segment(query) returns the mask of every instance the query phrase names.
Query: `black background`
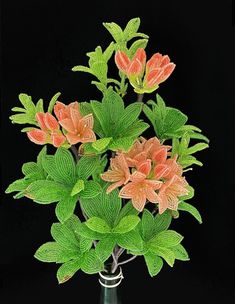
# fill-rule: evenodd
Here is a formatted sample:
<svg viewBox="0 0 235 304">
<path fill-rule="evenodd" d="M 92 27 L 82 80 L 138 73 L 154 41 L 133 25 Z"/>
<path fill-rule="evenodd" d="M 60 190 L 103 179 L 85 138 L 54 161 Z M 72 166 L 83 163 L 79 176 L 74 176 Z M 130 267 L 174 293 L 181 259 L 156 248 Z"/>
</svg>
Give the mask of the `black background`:
<svg viewBox="0 0 235 304">
<path fill-rule="evenodd" d="M 174 303 L 235 303 L 234 278 L 229 279 L 229 275 L 234 272 L 234 252 L 230 248 L 235 239 L 230 234 L 234 214 L 232 210 L 233 201 L 229 199 L 229 190 L 234 184 L 231 171 L 233 158 L 227 136 L 229 129 L 227 125 L 229 112 L 231 73 L 232 36 L 231 3 L 224 1 L 178 1 L 74 1 L 26 1 L 6 1 L 2 2 L 2 83 L 1 87 L 2 125 L 1 145 L 2 155 L 2 182 L 3 192 L 9 183 L 21 176 L 21 165 L 25 162 L 34 160 L 40 148 L 29 141 L 25 135 L 20 132 L 20 126 L 11 124 L 8 118 L 13 106 L 19 106 L 18 94 L 22 92 L 27 93 L 35 100 L 42 98 L 47 101 L 58 91 L 62 92 L 61 101 L 68 103 L 75 100 L 83 101 L 102 97 L 90 83 L 91 75 L 70 72 L 71 67 L 78 64 L 86 65 L 87 61 L 86 52 L 91 51 L 98 45 L 107 46 L 112 38 L 102 25 L 102 21 L 115 21 L 123 27 L 129 19 L 137 16 L 141 17 L 141 31 L 150 36 L 147 52 L 149 56 L 158 51 L 169 56 L 178 65 L 171 77 L 160 86 L 159 93 L 165 100 L 167 105 L 177 107 L 189 116 L 189 123 L 199 126 L 210 139 L 210 149 L 202 152 L 197 156 L 205 165 L 201 168 L 197 167 L 191 172 L 187 173 L 187 179 L 196 189 L 196 194 L 192 202 L 200 211 L 205 222 L 200 226 L 190 215 L 182 214 L 172 227 L 185 236 L 184 243 L 192 260 L 186 263 L 177 261 L 173 269 L 166 265 L 156 278 L 150 279 L 142 257 L 124 267 L 125 279 L 122 284 L 123 303 Z M 51 239 L 49 230 L 52 222 L 56 220 L 54 213 L 54 205 L 42 206 L 25 199 L 13 200 L 11 195 L 4 195 L 0 206 L 1 264 L 1 303 L 40 303 L 49 299 L 54 303 L 74 302 L 79 303 L 97 303 L 99 288 L 96 275 L 90 277 L 80 272 L 66 284 L 58 286 L 55 276 L 57 265 L 42 263 L 33 258 L 34 251 L 43 243 Z M 133 94 L 125 99 L 126 103 L 133 101 Z M 111 72 L 117 77 L 117 72 L 113 65 Z M 148 132 L 149 137 L 155 135 Z"/>
</svg>

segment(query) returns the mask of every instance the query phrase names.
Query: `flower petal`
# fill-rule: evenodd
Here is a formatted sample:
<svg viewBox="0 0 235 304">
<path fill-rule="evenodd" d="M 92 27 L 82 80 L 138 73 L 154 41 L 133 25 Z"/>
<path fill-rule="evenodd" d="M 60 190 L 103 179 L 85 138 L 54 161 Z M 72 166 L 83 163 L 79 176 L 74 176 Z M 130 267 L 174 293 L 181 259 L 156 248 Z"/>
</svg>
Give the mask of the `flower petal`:
<svg viewBox="0 0 235 304">
<path fill-rule="evenodd" d="M 116 171 L 108 170 L 108 171 L 103 173 L 102 175 L 101 173 L 101 178 L 106 181 L 111 182 L 116 182 L 121 180 L 122 179 L 123 181 L 123 176 L 122 172 L 118 171 Z"/>
<path fill-rule="evenodd" d="M 76 134 L 76 131 L 73 124 L 72 120 L 70 118 L 66 118 L 64 119 L 59 121 L 59 123 L 64 129 L 70 133 Z"/>
<path fill-rule="evenodd" d="M 129 183 L 123 187 L 119 193 L 119 197 L 130 199 L 132 199 L 132 203 L 135 208 L 140 211 L 142 211 L 146 202 L 146 196 L 143 187 L 140 188 L 140 185 L 137 183 L 131 182 Z"/>
<path fill-rule="evenodd" d="M 94 124 L 94 121 L 93 114 L 89 114 L 85 116 L 82 118 L 82 121 L 84 121 L 84 126 L 92 129 Z"/>
<path fill-rule="evenodd" d="M 115 189 L 123 185 L 123 181 L 121 180 L 112 184 L 107 188 L 106 193 L 109 194 L 111 192 Z"/>
<path fill-rule="evenodd" d="M 167 157 L 167 149 L 164 147 L 161 148 L 153 153 L 152 159 L 158 164 L 160 163 L 164 163 L 166 161 Z"/>
<path fill-rule="evenodd" d="M 177 210 L 179 202 L 178 198 L 176 197 L 171 196 L 173 197 L 171 198 L 168 197 L 168 209 L 175 210 Z"/>
<path fill-rule="evenodd" d="M 163 55 L 161 59 L 160 66 L 161 68 L 170 63 L 170 59 L 168 55 L 164 55 L 164 57 Z"/>
<path fill-rule="evenodd" d="M 164 75 L 164 70 L 160 68 L 155 68 L 157 69 L 152 70 L 146 75 L 145 84 L 150 88 L 154 87 L 154 86 L 159 84 L 160 82 L 161 77 Z"/>
<path fill-rule="evenodd" d="M 167 165 L 163 164 L 157 164 L 159 165 L 155 166 L 154 171 L 154 175 L 156 179 L 159 179 L 166 176 L 169 172 L 170 170 Z"/>
<path fill-rule="evenodd" d="M 159 214 L 161 214 L 166 210 L 168 206 L 168 202 L 167 198 L 164 194 L 163 192 L 161 195 L 158 195 L 158 202 Z"/>
<path fill-rule="evenodd" d="M 90 142 L 94 142 L 96 140 L 96 136 L 92 129 L 91 129 L 87 127 L 86 127 L 84 131 L 82 131 L 84 132 L 80 134 L 81 142 L 83 143 Z"/>
<path fill-rule="evenodd" d="M 140 153 L 135 156 L 134 159 L 138 165 L 139 162 L 140 163 L 141 163 L 147 160 L 147 153 L 144 151 Z"/>
<path fill-rule="evenodd" d="M 77 143 L 81 142 L 81 137 L 73 133 L 68 133 L 65 135 L 68 141 L 71 145 L 73 145 Z"/>
<path fill-rule="evenodd" d="M 146 72 L 149 72 L 155 69 L 160 67 L 161 62 L 163 55 L 159 53 L 155 53 L 147 62 L 146 67 Z"/>
<path fill-rule="evenodd" d="M 78 110 L 78 106 L 77 105 L 77 110 L 73 108 L 75 107 L 70 107 L 69 110 L 70 117 L 72 121 L 74 128 L 75 129 L 77 129 L 80 119 L 82 119 L 82 116 Z"/>
<path fill-rule="evenodd" d="M 36 119 L 41 129 L 46 131 L 47 129 L 47 128 L 44 121 L 45 117 L 45 113 L 41 112 L 37 112 L 39 113 L 36 113 Z"/>
<path fill-rule="evenodd" d="M 139 192 L 136 192 L 132 198 L 132 203 L 135 209 L 136 209 L 141 212 L 142 211 L 143 211 L 146 201 L 146 196 L 143 190 L 143 192 L 141 191 L 137 191 Z"/>
<path fill-rule="evenodd" d="M 130 176 L 131 181 L 136 182 L 134 183 L 139 182 L 145 180 L 146 176 L 146 175 L 138 171 L 135 171 L 131 176 L 131 178 Z"/>
<path fill-rule="evenodd" d="M 67 107 L 70 109 L 71 108 L 75 110 L 80 112 L 79 107 L 79 103 L 77 101 L 70 103 Z"/>
<path fill-rule="evenodd" d="M 54 147 L 59 147 L 64 144 L 64 143 L 66 140 L 65 136 L 61 134 L 56 133 L 52 133 L 51 136 L 52 143 Z"/>
<path fill-rule="evenodd" d="M 160 142 L 157 138 L 158 137 L 155 137 L 151 138 L 144 143 L 144 150 L 150 158 L 152 158 L 152 154 L 161 147 L 161 143 Z"/>
<path fill-rule="evenodd" d="M 115 170 L 120 170 L 122 173 L 123 178 L 125 179 L 124 184 L 125 184 L 129 181 L 130 177 L 130 171 L 125 157 L 124 154 L 120 153 L 115 158 L 111 158 L 110 163 L 112 169 Z"/>
<path fill-rule="evenodd" d="M 160 74 L 162 75 L 159 75 L 157 80 L 159 84 L 165 81 L 171 74 L 175 68 L 177 66 L 173 63 L 170 63 L 166 65 L 163 69 L 163 73 Z"/>
<path fill-rule="evenodd" d="M 154 180 L 146 179 L 145 182 L 146 185 L 150 187 L 154 190 L 156 190 L 160 188 L 161 188 L 162 184 L 163 184 L 162 181 Z"/>
<path fill-rule="evenodd" d="M 59 124 L 55 117 L 53 115 L 48 112 L 46 114 L 45 112 L 44 121 L 46 126 L 48 130 L 58 130 L 59 128 Z"/>
<path fill-rule="evenodd" d="M 61 120 L 67 118 L 67 115 L 65 109 L 66 111 L 66 105 L 64 103 L 57 101 L 55 105 L 54 106 L 54 112 L 58 120 Z"/>
<path fill-rule="evenodd" d="M 28 138 L 33 142 L 37 144 L 42 145 L 46 143 L 47 143 L 48 136 L 47 132 L 43 131 L 44 130 L 35 129 L 33 130 L 32 130 L 28 132 L 27 133 Z"/>
<path fill-rule="evenodd" d="M 146 194 L 146 198 L 151 202 L 153 203 L 157 203 L 158 199 L 158 195 L 157 194 L 152 188 L 148 187 L 146 187 L 145 194 Z"/>
<path fill-rule="evenodd" d="M 138 76 L 142 73 L 143 69 L 143 66 L 140 61 L 141 60 L 135 59 L 133 60 L 132 60 L 126 71 L 126 73 L 128 76 L 129 77 L 133 76 L 137 77 Z"/>
<path fill-rule="evenodd" d="M 122 188 L 119 193 L 119 197 L 126 198 L 128 199 L 133 197 L 133 196 L 137 189 L 137 185 L 135 183 L 131 182 L 129 183 L 123 187 Z"/>
<path fill-rule="evenodd" d="M 142 48 L 138 48 L 133 58 L 133 60 L 138 59 L 140 62 L 142 66 L 144 66 L 146 62 L 146 53 L 144 49 Z"/>
<path fill-rule="evenodd" d="M 117 66 L 121 71 L 126 72 L 127 69 L 130 63 L 130 59 L 129 58 L 123 51 L 117 51 L 115 55 L 115 62 Z"/>
<path fill-rule="evenodd" d="M 152 160 L 148 159 L 147 160 L 143 162 L 138 164 L 137 169 L 138 171 L 142 173 L 146 176 L 148 176 L 151 170 L 151 161 Z"/>
</svg>

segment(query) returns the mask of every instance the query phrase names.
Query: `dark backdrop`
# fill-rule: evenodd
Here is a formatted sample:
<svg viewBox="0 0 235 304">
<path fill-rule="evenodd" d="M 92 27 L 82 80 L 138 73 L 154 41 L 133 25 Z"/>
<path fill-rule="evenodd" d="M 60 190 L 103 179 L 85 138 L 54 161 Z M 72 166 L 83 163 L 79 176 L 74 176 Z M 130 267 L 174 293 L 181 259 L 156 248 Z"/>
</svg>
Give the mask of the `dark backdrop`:
<svg viewBox="0 0 235 304">
<path fill-rule="evenodd" d="M 159 93 L 169 105 L 179 108 L 189 116 L 189 123 L 199 126 L 210 139 L 210 150 L 204 151 L 198 156 L 205 165 L 201 168 L 197 167 L 187 174 L 187 178 L 196 189 L 196 195 L 192 201 L 202 213 L 204 223 L 200 226 L 190 215 L 184 214 L 173 225 L 176 230 L 185 236 L 184 243 L 192 260 L 186 263 L 177 261 L 173 269 L 166 265 L 156 278 L 150 279 L 142 257 L 124 267 L 125 280 L 122 284 L 123 303 L 174 303 L 234 303 L 234 280 L 229 280 L 228 275 L 234 271 L 231 230 L 234 215 L 228 193 L 233 184 L 231 169 L 233 155 L 228 154 L 231 148 L 227 141 L 228 128 L 226 126 L 230 100 L 229 89 L 231 65 L 231 42 L 232 36 L 231 5 L 223 1 L 185 1 L 95 1 L 76 1 L 23 0 L 19 1 L 5 0 L 2 4 L 2 91 L 1 95 L 2 121 L 1 149 L 2 153 L 2 185 L 4 191 L 8 184 L 21 176 L 21 165 L 25 162 L 34 160 L 40 148 L 29 141 L 24 134 L 20 133 L 20 126 L 11 124 L 8 118 L 12 107 L 20 104 L 17 97 L 20 92 L 28 93 L 35 100 L 42 98 L 47 100 L 58 91 L 63 92 L 60 100 L 66 103 L 100 98 L 100 93 L 90 84 L 91 76 L 84 74 L 71 72 L 71 66 L 87 63 L 86 52 L 93 50 L 98 45 L 107 46 L 111 38 L 108 33 L 102 26 L 102 21 L 113 21 L 124 26 L 129 19 L 137 16 L 141 17 L 141 31 L 150 35 L 150 40 L 147 50 L 149 56 L 156 51 L 168 54 L 178 66 L 171 77 L 160 86 Z M 66 284 L 58 286 L 55 276 L 57 265 L 42 263 L 33 258 L 34 251 L 43 243 L 51 239 L 49 230 L 52 222 L 56 220 L 54 213 L 54 205 L 42 206 L 25 199 L 15 200 L 3 194 L 3 199 L 0 206 L 1 264 L 1 303 L 40 303 L 49 299 L 54 303 L 75 302 L 97 303 L 99 288 L 96 276 L 89 276 L 80 272 Z"/>
</svg>

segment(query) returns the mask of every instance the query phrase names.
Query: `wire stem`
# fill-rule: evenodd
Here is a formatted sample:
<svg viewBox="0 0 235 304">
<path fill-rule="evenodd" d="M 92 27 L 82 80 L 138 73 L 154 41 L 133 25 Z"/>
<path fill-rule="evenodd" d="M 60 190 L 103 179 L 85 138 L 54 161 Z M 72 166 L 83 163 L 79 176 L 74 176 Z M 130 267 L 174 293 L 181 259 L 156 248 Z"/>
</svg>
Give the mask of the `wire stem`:
<svg viewBox="0 0 235 304">
<path fill-rule="evenodd" d="M 137 102 L 142 102 L 143 100 L 144 94 L 138 94 L 137 97 Z"/>
<path fill-rule="evenodd" d="M 118 266 L 128 263 L 135 259 L 137 256 L 132 256 L 132 257 L 119 263 L 118 262 Z"/>
<path fill-rule="evenodd" d="M 70 146 L 72 153 L 73 151 L 73 153 L 75 157 L 77 163 L 80 158 L 78 154 L 78 151 L 75 145 L 71 145 L 71 148 Z"/>
<path fill-rule="evenodd" d="M 115 273 L 116 270 L 118 266 L 118 260 L 114 252 L 112 253 L 113 261 L 111 268 L 111 273 Z"/>
</svg>

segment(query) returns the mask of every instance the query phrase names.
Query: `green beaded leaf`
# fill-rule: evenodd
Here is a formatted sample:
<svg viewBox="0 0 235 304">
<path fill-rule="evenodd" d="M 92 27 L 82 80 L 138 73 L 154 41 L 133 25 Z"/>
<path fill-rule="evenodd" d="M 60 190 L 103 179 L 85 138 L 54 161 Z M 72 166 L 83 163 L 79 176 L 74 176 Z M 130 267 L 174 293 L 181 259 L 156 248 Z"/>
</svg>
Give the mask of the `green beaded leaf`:
<svg viewBox="0 0 235 304">
<path fill-rule="evenodd" d="M 148 270 L 149 273 L 151 277 L 156 276 L 161 270 L 163 266 L 163 262 L 161 257 L 160 257 L 155 254 L 153 254 L 149 252 L 144 255 L 144 257 Z"/>
<path fill-rule="evenodd" d="M 97 255 L 94 249 L 91 249 L 90 251 L 84 254 L 84 258 L 81 265 L 81 269 L 86 273 L 88 274 L 92 274 L 97 273 L 103 270 L 104 269 L 104 265 L 100 259 Z"/>
<path fill-rule="evenodd" d="M 202 219 L 200 214 L 198 210 L 195 207 L 188 203 L 181 201 L 178 206 L 178 210 L 183 211 L 185 211 L 191 214 L 200 224 L 202 223 Z"/>
<path fill-rule="evenodd" d="M 67 184 L 72 184 L 76 182 L 76 174 L 75 163 L 72 155 L 70 151 L 64 148 L 58 148 L 56 152 L 54 157 L 55 159 L 55 165 L 58 173 L 61 177 L 62 181 Z"/>
<path fill-rule="evenodd" d="M 57 273 L 57 277 L 59 284 L 64 283 L 69 280 L 69 279 L 73 277 L 73 275 L 81 268 L 82 260 L 83 262 L 82 257 L 80 257 L 73 260 L 68 261 L 61 265 L 58 270 Z"/>
<path fill-rule="evenodd" d="M 175 246 L 170 249 L 172 250 L 174 254 L 176 259 L 183 261 L 187 261 L 190 260 L 190 259 L 186 250 L 183 246 L 182 244 L 179 244 Z"/>
<path fill-rule="evenodd" d="M 60 183 L 54 181 L 46 180 L 39 180 L 32 183 L 26 188 L 25 192 L 27 193 L 24 195 L 30 198 L 36 202 L 40 204 L 49 204 L 55 202 L 57 202 L 67 195 L 69 190 L 66 186 Z"/>
<path fill-rule="evenodd" d="M 85 224 L 92 230 L 96 232 L 103 233 L 107 233 L 111 232 L 111 229 L 107 223 L 103 219 L 96 217 L 92 217 L 86 221 Z"/>
<path fill-rule="evenodd" d="M 161 257 L 166 261 L 169 266 L 173 267 L 175 260 L 175 255 L 173 251 L 171 249 L 163 247 L 157 246 L 155 246 L 151 248 L 151 252 L 154 254 L 156 254 Z"/>
<path fill-rule="evenodd" d="M 56 242 L 48 242 L 39 247 L 39 248 L 36 252 L 34 256 L 34 257 L 43 262 L 50 262 L 63 263 L 77 257 L 78 251 L 74 250 L 68 250 L 66 249 Z"/>
<path fill-rule="evenodd" d="M 134 215 L 128 215 L 124 217 L 123 217 L 118 224 L 113 230 L 113 233 L 119 233 L 121 234 L 126 233 L 132 230 L 137 226 L 140 221 L 140 218 L 138 216 Z"/>
<path fill-rule="evenodd" d="M 171 230 L 167 230 L 159 233 L 153 238 L 151 240 L 151 246 L 153 247 L 157 246 L 162 247 L 166 247 L 168 248 L 176 246 L 182 241 L 183 238 L 184 237 L 175 231 Z"/>
<path fill-rule="evenodd" d="M 105 262 L 111 255 L 115 246 L 116 242 L 112 235 L 104 238 L 98 242 L 95 248 L 95 251 L 97 255 L 102 262 Z"/>
</svg>

